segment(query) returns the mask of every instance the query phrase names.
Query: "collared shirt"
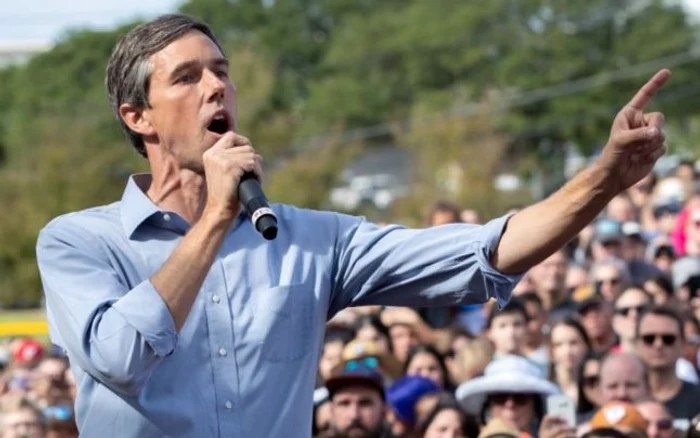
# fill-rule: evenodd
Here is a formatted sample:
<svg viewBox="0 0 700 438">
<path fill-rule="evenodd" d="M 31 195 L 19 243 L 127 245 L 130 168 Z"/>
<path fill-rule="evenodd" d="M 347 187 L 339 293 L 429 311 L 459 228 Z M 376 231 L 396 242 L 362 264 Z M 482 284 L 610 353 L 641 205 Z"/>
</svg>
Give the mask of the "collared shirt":
<svg viewBox="0 0 700 438">
<path fill-rule="evenodd" d="M 46 299 L 51 340 L 67 352 L 78 386 L 76 415 L 81 437 L 207 437 L 310 437 L 314 383 L 326 320 L 345 307 L 367 305 L 418 306 L 482 302 L 492 298 L 505 305 L 519 277 L 499 274 L 488 262 L 507 221 L 505 216 L 481 226 L 459 224 L 416 230 L 395 226 L 379 227 L 357 217 L 277 205 L 273 207 L 279 221 L 279 234 L 274 241 L 265 241 L 242 214 L 226 236 L 183 327 L 177 332 L 170 311 L 150 281 L 189 229 L 191 224 L 173 212 L 159 210 L 144 193 L 150 182 L 150 175 L 131 176 L 120 202 L 62 216 L 49 223 L 39 234 L 37 256 Z"/>
</svg>

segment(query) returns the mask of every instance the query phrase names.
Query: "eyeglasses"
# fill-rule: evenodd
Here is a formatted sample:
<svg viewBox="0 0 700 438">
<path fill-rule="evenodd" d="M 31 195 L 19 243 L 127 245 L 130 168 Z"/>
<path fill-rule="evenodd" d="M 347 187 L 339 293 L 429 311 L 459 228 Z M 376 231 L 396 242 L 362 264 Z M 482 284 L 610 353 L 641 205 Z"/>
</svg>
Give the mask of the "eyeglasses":
<svg viewBox="0 0 700 438">
<path fill-rule="evenodd" d="M 377 368 L 379 366 L 379 362 L 378 358 L 374 356 L 370 356 L 365 358 L 352 360 L 346 362 L 345 367 L 346 371 L 353 372 L 357 370 L 362 367 L 373 369 Z"/>
<path fill-rule="evenodd" d="M 660 431 L 667 431 L 672 429 L 673 427 L 673 420 L 669 419 L 662 419 L 655 422 L 650 422 L 651 424 L 655 424 L 656 428 Z"/>
<path fill-rule="evenodd" d="M 599 384 L 599 380 L 600 380 L 598 375 L 591 375 L 587 376 L 583 376 L 583 382 L 584 386 L 590 388 L 594 388 L 598 386 Z"/>
<path fill-rule="evenodd" d="M 508 393 L 499 393 L 497 394 L 493 394 L 489 396 L 489 400 L 496 405 L 502 405 L 506 404 L 508 400 L 512 400 L 515 405 L 522 406 L 528 403 L 532 398 L 531 394 Z"/>
<path fill-rule="evenodd" d="M 654 345 L 657 338 L 661 339 L 664 346 L 673 346 L 676 342 L 677 336 L 673 334 L 645 334 L 640 336 L 640 337 L 645 345 L 650 346 Z"/>
<path fill-rule="evenodd" d="M 648 307 L 648 305 L 639 305 L 641 306 L 636 306 L 622 307 L 616 308 L 615 311 L 616 314 L 621 316 L 626 317 L 630 314 L 631 311 L 633 311 L 638 315 L 639 315 L 645 311 Z"/>
<path fill-rule="evenodd" d="M 622 280 L 618 277 L 614 277 L 614 278 L 598 280 L 597 279 L 596 284 L 599 285 L 608 284 L 612 286 L 616 286 L 620 284 Z"/>
</svg>

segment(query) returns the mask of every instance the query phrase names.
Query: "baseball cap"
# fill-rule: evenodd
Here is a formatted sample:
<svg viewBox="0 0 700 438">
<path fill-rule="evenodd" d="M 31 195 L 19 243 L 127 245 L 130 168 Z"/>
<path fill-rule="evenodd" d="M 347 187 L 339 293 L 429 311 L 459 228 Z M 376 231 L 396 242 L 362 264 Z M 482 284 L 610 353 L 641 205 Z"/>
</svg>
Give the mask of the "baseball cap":
<svg viewBox="0 0 700 438">
<path fill-rule="evenodd" d="M 392 384 L 387 391 L 387 401 L 401 421 L 409 425 L 415 424 L 415 403 L 424 395 L 440 391 L 441 387 L 433 381 L 423 376 L 412 375 L 403 377 Z"/>
<path fill-rule="evenodd" d="M 686 285 L 693 277 L 700 276 L 700 257 L 687 256 L 677 260 L 672 264 L 671 269 L 674 288 L 679 288 Z"/>
<path fill-rule="evenodd" d="M 595 223 L 594 230 L 594 239 L 602 243 L 622 240 L 624 236 L 621 222 L 615 220 L 604 218 L 605 219 L 600 219 Z"/>
<path fill-rule="evenodd" d="M 591 430 L 604 429 L 610 428 L 619 430 L 623 432 L 635 432 L 646 433 L 648 422 L 634 405 L 624 402 L 614 401 L 606 404 L 595 413 L 590 422 Z"/>
<path fill-rule="evenodd" d="M 326 382 L 329 400 L 333 398 L 338 391 L 348 387 L 355 386 L 369 387 L 378 391 L 382 398 L 385 399 L 385 395 L 383 377 L 378 368 L 378 361 L 374 356 L 361 359 L 356 359 L 349 361 L 345 361 L 338 367 L 334 370 L 332 375 Z"/>
<path fill-rule="evenodd" d="M 29 364 L 35 361 L 40 358 L 43 354 L 44 350 L 43 346 L 38 342 L 32 339 L 25 339 L 19 342 L 14 353 L 14 361 L 20 364 Z"/>
</svg>

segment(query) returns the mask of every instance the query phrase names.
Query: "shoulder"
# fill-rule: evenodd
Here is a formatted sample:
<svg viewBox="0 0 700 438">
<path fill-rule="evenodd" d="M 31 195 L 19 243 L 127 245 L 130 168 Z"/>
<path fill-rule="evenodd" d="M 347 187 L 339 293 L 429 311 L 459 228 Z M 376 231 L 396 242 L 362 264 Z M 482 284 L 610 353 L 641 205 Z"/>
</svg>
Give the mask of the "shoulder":
<svg viewBox="0 0 700 438">
<path fill-rule="evenodd" d="M 123 232 L 121 227 L 119 202 L 95 207 L 79 211 L 63 214 L 53 219 L 42 228 L 39 233 L 37 243 L 38 246 L 49 241 L 58 239 L 64 241 L 72 242 L 85 241 L 90 241 L 102 234 L 118 232 Z"/>
</svg>

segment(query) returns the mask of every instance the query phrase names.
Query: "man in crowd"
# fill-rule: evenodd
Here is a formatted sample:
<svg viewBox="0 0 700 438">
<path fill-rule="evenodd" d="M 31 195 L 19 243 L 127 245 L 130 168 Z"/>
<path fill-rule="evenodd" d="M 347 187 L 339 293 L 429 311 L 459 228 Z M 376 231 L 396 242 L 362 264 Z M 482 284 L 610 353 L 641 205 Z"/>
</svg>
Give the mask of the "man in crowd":
<svg viewBox="0 0 700 438">
<path fill-rule="evenodd" d="M 52 340 L 67 352 L 79 389 L 75 415 L 83 436 L 195 437 L 310 436 L 313 388 L 325 321 L 346 307 L 368 305 L 445 306 L 494 300 L 505 306 L 520 275 L 559 249 L 597 216 L 610 200 L 648 174 L 665 151 L 662 114 L 643 111 L 671 74 L 666 69 L 656 74 L 615 117 L 608 142 L 597 160 L 546 200 L 480 226 L 452 224 L 417 230 L 396 226 L 379 227 L 355 217 L 278 205 L 272 206 L 279 221 L 279 237 L 270 243 L 263 240 L 240 205 L 237 187 L 244 173 L 262 177 L 262 160 L 248 139 L 237 132 L 236 92 L 229 75 L 229 61 L 207 25 L 181 15 L 167 15 L 137 26 L 119 40 L 107 66 L 106 84 L 111 105 L 135 149 L 149 161 L 150 173 L 130 177 L 120 202 L 56 218 L 39 233 L 37 257 L 45 293 Z"/>
<path fill-rule="evenodd" d="M 644 363 L 635 355 L 628 353 L 611 353 L 605 359 L 601 365 L 600 372 L 600 395 L 602 404 L 612 401 L 620 401 L 634 403 L 641 401 L 649 397 L 649 388 L 647 378 L 647 373 Z"/>
<path fill-rule="evenodd" d="M 678 419 L 689 419 L 700 413 L 700 387 L 678 378 L 676 372 L 676 363 L 683 353 L 685 340 L 684 335 L 682 318 L 672 309 L 664 307 L 653 307 L 645 312 L 639 320 L 637 331 L 637 350 L 648 369 L 651 394 L 655 400 L 663 402 L 671 414 Z"/>
</svg>

